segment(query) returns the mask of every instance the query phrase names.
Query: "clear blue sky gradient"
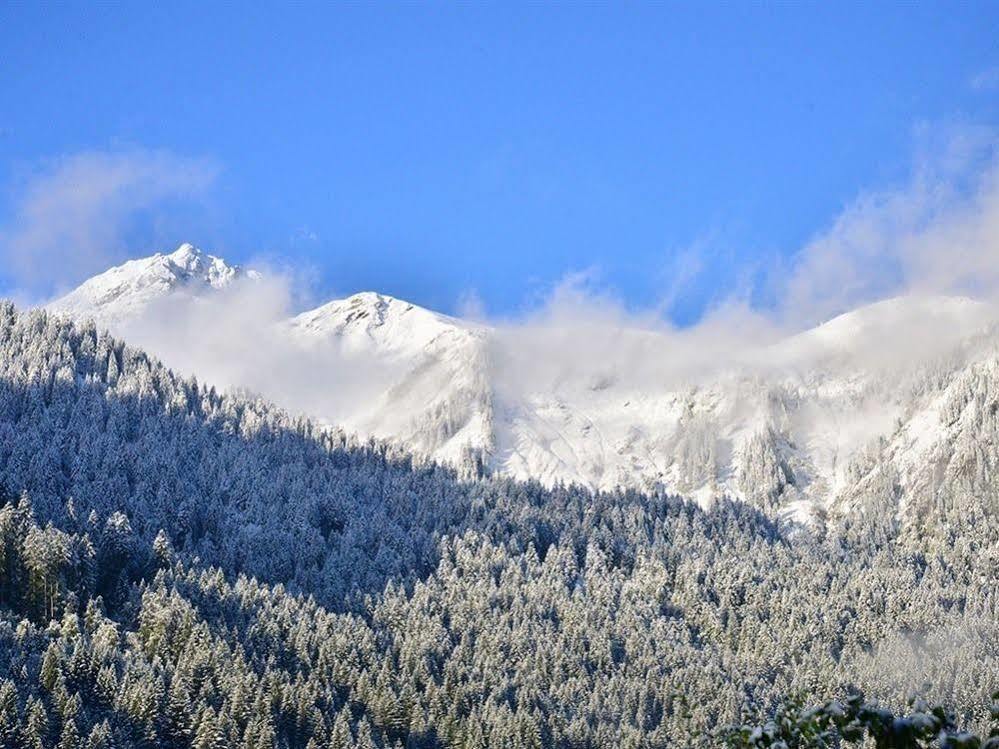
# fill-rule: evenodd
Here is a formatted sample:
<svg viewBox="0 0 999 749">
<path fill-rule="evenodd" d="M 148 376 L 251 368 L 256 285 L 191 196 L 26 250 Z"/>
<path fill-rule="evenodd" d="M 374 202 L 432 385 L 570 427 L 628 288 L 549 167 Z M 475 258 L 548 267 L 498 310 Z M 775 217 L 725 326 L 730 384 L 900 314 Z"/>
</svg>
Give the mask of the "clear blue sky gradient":
<svg viewBox="0 0 999 749">
<path fill-rule="evenodd" d="M 671 313 L 682 322 L 754 264 L 776 255 L 789 256 L 862 190 L 902 182 L 911 166 L 915 130 L 923 123 L 999 124 L 999 93 L 970 85 L 975 76 L 999 66 L 999 3 L 370 4 L 137 3 L 107 4 L 5 3 L 0 11 L 0 215 L 11 210 L 15 173 L 44 159 L 86 150 L 140 147 L 214 159 L 223 167 L 208 210 L 186 212 L 176 235 L 241 260 L 264 252 L 314 264 L 325 291 L 343 293 L 372 288 L 448 311 L 464 292 L 474 288 L 491 314 L 512 314 L 568 272 L 596 267 L 603 282 L 636 307 L 651 306 L 668 290 L 674 257 L 693 245 L 705 250 L 708 265 Z"/>
</svg>

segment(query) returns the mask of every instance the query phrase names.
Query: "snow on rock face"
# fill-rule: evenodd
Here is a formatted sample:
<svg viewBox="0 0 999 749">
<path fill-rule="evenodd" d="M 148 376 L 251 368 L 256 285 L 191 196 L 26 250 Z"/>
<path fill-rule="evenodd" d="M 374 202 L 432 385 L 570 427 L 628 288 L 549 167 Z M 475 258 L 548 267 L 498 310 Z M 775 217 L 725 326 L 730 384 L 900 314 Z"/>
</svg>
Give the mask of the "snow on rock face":
<svg viewBox="0 0 999 749">
<path fill-rule="evenodd" d="M 336 347 L 349 365 L 352 356 L 366 355 L 368 367 L 373 356 L 381 371 L 389 373 L 387 388 L 369 403 L 359 405 L 357 412 L 330 419 L 355 432 L 405 444 L 414 452 L 452 465 L 492 450 L 492 392 L 487 376 L 487 330 L 379 293 L 366 292 L 331 302 L 292 318 L 287 324 L 291 335 L 307 347 Z M 314 414 L 323 420 L 330 415 Z"/>
<path fill-rule="evenodd" d="M 158 253 L 150 257 L 126 262 L 90 279 L 73 291 L 49 304 L 48 308 L 52 311 L 79 319 L 92 318 L 100 325 L 113 327 L 117 324 L 137 318 L 154 302 L 172 294 L 181 292 L 194 296 L 227 287 L 239 278 L 255 278 L 258 274 L 228 264 L 222 259 L 205 253 L 188 243 L 183 243 L 171 254 Z"/>
<path fill-rule="evenodd" d="M 940 441 L 936 401 L 974 354 L 958 345 L 957 330 L 972 336 L 990 319 L 991 310 L 970 300 L 942 298 L 894 299 L 854 311 L 761 351 L 760 359 L 686 381 L 657 384 L 631 380 L 611 362 L 594 362 L 540 383 L 511 382 L 496 361 L 509 357 L 497 332 L 367 293 L 297 317 L 294 324 L 317 340 L 337 340 L 349 348 L 376 351 L 401 364 L 397 384 L 348 427 L 399 441 L 440 460 L 455 462 L 474 448 L 492 471 L 548 484 L 575 482 L 597 488 L 661 486 L 708 505 L 722 494 L 737 497 L 794 522 L 812 522 L 829 508 L 849 507 L 857 495 L 884 490 L 869 479 L 870 465 L 883 459 L 872 446 L 887 439 L 893 460 L 916 481 L 921 459 L 902 442 L 915 431 L 921 443 Z M 923 351 L 913 358 L 911 339 L 918 334 Z"/>
<path fill-rule="evenodd" d="M 364 398 L 332 414 L 317 407 L 309 415 L 352 432 L 402 444 L 418 456 L 460 466 L 472 464 L 521 479 L 536 479 L 547 485 L 575 482 L 595 488 L 665 488 L 706 505 L 725 495 L 736 497 L 792 522 L 807 523 L 837 508 L 852 508 L 900 488 L 911 495 L 928 496 L 945 480 L 983 481 L 999 460 L 975 450 L 974 429 L 993 428 L 992 407 L 968 396 L 991 370 L 977 370 L 995 334 L 988 327 L 994 311 L 985 305 L 962 298 L 904 297 L 868 305 L 708 371 L 696 367 L 683 377 L 633 376 L 628 360 L 576 358 L 525 377 L 522 370 L 547 354 L 544 345 L 518 350 L 518 330 L 498 330 L 446 316 L 382 294 L 366 292 L 333 301 L 279 323 L 281 337 L 306 350 L 335 353 L 332 366 L 378 373 Z M 254 275 L 185 244 L 172 253 L 130 262 L 97 276 L 50 307 L 76 317 L 95 317 L 112 328 L 142 314 L 152 301 L 168 297 L 180 303 L 227 288 L 237 279 Z M 671 355 L 670 342 L 655 331 L 620 329 L 612 337 L 626 341 L 631 360 Z"/>
</svg>

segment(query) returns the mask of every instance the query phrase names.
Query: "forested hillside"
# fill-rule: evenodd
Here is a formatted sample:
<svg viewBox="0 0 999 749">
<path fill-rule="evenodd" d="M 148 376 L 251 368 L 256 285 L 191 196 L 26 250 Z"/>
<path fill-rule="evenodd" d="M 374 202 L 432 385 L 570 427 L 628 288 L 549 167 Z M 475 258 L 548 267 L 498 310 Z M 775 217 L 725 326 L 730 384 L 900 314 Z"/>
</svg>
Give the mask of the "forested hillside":
<svg viewBox="0 0 999 749">
<path fill-rule="evenodd" d="M 743 503 L 720 501 L 708 512 L 675 497 L 463 478 L 450 469 L 420 465 L 378 443 L 358 444 L 256 400 L 230 395 L 174 374 L 148 356 L 89 327 L 0 307 L 0 608 L 0 742 L 19 747 L 187 746 L 632 747 L 716 746 L 723 727 L 797 697 L 822 702 L 853 686 L 897 709 L 927 682 L 926 697 L 952 705 L 961 724 L 983 730 L 999 675 L 999 511 L 995 497 L 971 490 L 988 482 L 945 484 L 922 523 L 898 523 L 889 471 L 872 470 L 870 491 L 853 511 L 812 530 L 782 524 Z M 979 419 L 993 424 L 995 380 L 986 368 L 967 387 Z M 967 458 L 985 471 L 996 461 L 987 443 Z"/>
</svg>

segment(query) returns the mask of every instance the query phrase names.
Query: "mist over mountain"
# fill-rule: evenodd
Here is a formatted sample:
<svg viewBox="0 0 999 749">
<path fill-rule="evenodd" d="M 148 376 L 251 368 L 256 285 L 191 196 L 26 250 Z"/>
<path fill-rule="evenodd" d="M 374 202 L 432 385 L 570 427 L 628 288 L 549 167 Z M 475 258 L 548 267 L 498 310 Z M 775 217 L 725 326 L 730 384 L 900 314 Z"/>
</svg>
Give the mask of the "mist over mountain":
<svg viewBox="0 0 999 749">
<path fill-rule="evenodd" d="M 963 455 L 960 447 L 970 427 L 962 421 L 967 384 L 997 364 L 995 307 L 966 297 L 909 295 L 864 306 L 799 333 L 777 328 L 717 331 L 708 326 L 674 329 L 618 317 L 559 312 L 515 323 L 471 322 L 440 314 L 375 292 L 362 293 L 293 315 L 283 278 L 237 267 L 184 243 L 177 251 L 132 261 L 94 277 L 47 308 L 80 321 L 92 319 L 160 355 L 179 370 L 229 387 L 253 391 L 348 434 L 380 439 L 399 446 L 419 460 L 436 460 L 469 475 L 491 473 L 553 486 L 564 482 L 604 490 L 619 487 L 669 491 L 708 506 L 722 497 L 736 498 L 775 515 L 807 523 L 857 505 L 873 483 L 891 480 L 897 509 L 904 512 L 929 500 L 947 484 L 966 479 L 991 459 Z"/>
<path fill-rule="evenodd" d="M 151 257 L 129 261 L 87 281 L 71 292 L 49 305 L 51 309 L 71 316 L 90 318 L 102 326 L 114 326 L 142 316 L 157 302 L 171 296 L 175 301 L 194 300 L 208 291 L 226 289 L 236 282 L 245 279 L 259 279 L 259 274 L 229 265 L 222 259 L 205 254 L 190 244 L 185 243 L 169 254 L 158 253 Z"/>
</svg>

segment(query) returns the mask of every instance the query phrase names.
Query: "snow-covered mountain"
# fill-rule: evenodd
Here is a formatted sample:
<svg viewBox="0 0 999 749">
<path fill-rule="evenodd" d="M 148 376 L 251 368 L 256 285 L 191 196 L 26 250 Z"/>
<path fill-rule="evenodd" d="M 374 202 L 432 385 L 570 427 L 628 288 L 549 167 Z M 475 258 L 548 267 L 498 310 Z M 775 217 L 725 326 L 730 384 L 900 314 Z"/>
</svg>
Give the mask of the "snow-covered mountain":
<svg viewBox="0 0 999 749">
<path fill-rule="evenodd" d="M 863 307 L 796 335 L 720 358 L 716 365 L 687 368 L 668 365 L 689 351 L 667 332 L 621 327 L 561 331 L 496 328 L 451 318 L 378 293 L 361 293 L 273 323 L 269 334 L 324 363 L 331 389 L 351 378 L 365 385 L 351 402 L 295 399 L 272 383 L 266 395 L 349 431 L 399 443 L 419 456 L 550 484 L 576 482 L 597 488 L 662 486 L 705 503 L 723 494 L 738 497 L 764 509 L 805 520 L 837 507 L 864 507 L 872 496 L 893 495 L 901 507 L 913 507 L 958 475 L 984 481 L 999 464 L 999 441 L 975 448 L 975 431 L 993 406 L 979 402 L 998 365 L 991 307 L 965 298 L 903 297 Z M 188 304 L 224 290 L 238 278 L 256 276 L 183 244 L 175 253 L 129 262 L 91 279 L 49 309 L 121 330 L 165 298 L 172 305 Z M 561 352 L 591 350 L 581 335 L 608 340 L 596 354 L 564 357 Z M 138 342 L 156 351 L 155 341 Z"/>
<path fill-rule="evenodd" d="M 223 259 L 205 253 L 188 243 L 183 243 L 172 254 L 157 253 L 150 257 L 129 261 L 91 278 L 71 292 L 47 305 L 50 310 L 79 319 L 92 318 L 100 325 L 112 328 L 140 317 L 155 303 L 169 296 L 195 298 L 209 292 L 227 288 L 239 278 L 258 278 L 258 273 L 227 264 Z"/>
<path fill-rule="evenodd" d="M 307 348 L 338 350 L 345 365 L 362 356 L 367 368 L 376 367 L 388 376 L 380 390 L 358 409 L 337 415 L 320 413 L 314 414 L 355 432 L 399 442 L 409 447 L 414 453 L 454 465 L 493 451 L 493 409 L 488 360 L 489 330 L 384 295 L 367 292 L 329 303 L 291 318 L 286 324 L 291 337 Z"/>
</svg>

